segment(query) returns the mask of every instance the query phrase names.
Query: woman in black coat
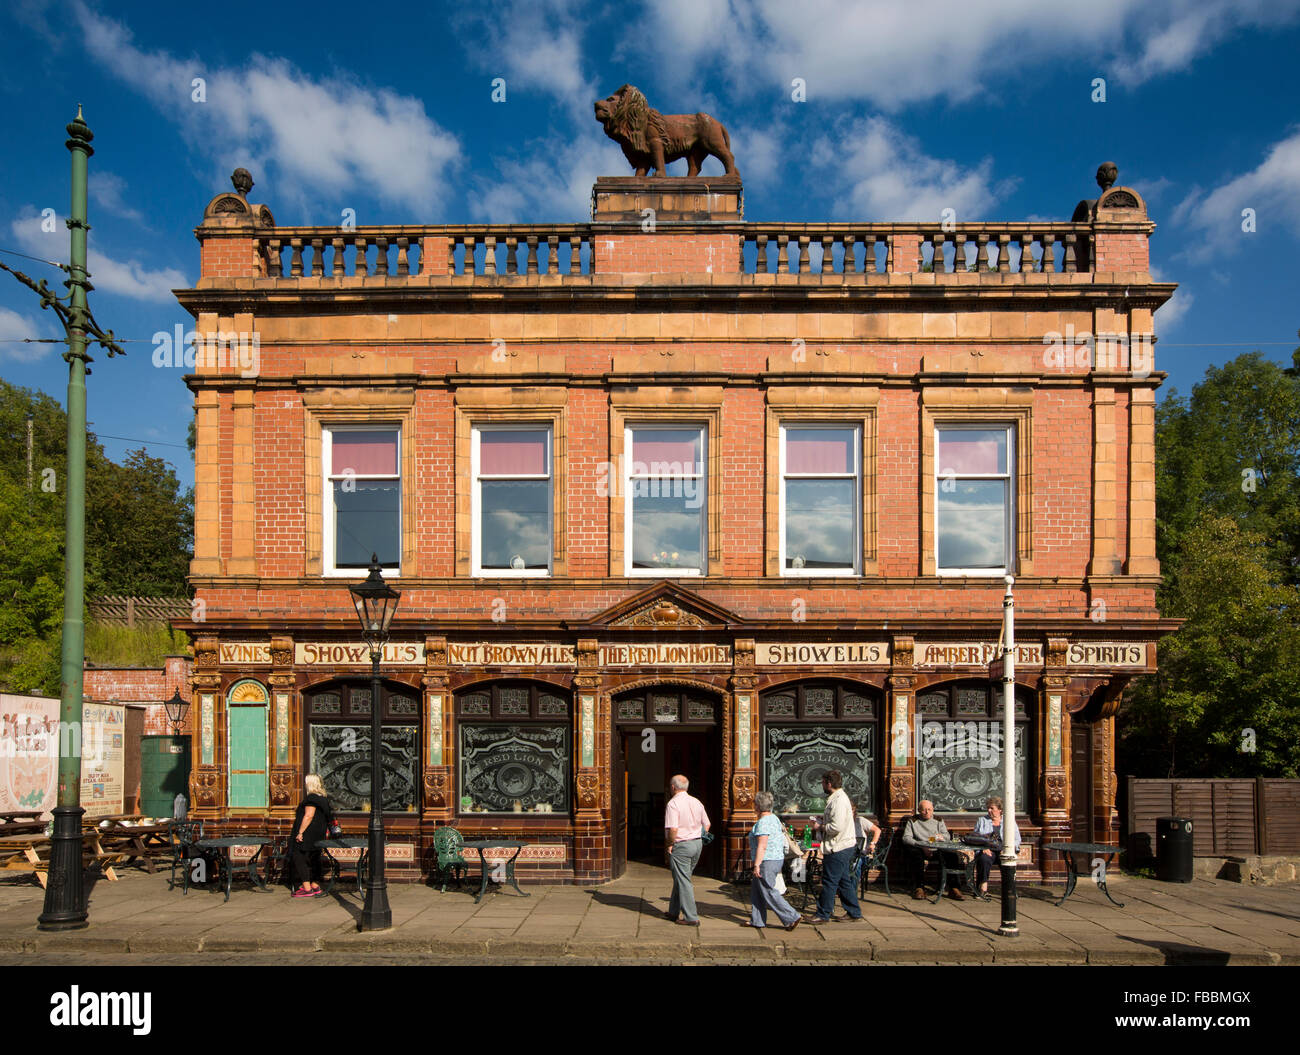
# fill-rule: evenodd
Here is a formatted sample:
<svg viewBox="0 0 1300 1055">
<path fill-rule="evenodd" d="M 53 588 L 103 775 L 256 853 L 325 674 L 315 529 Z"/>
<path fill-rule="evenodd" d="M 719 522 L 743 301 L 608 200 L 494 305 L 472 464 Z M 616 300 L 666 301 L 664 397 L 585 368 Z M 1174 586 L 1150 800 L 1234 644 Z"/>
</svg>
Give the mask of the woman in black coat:
<svg viewBox="0 0 1300 1055">
<path fill-rule="evenodd" d="M 320 875 L 320 853 L 315 844 L 328 837 L 328 830 L 333 822 L 333 815 L 323 783 L 318 774 L 308 774 L 305 779 L 306 796 L 297 808 L 289 843 L 290 873 L 295 890 L 291 896 L 304 898 L 323 896 L 324 892 L 315 878 Z"/>
</svg>

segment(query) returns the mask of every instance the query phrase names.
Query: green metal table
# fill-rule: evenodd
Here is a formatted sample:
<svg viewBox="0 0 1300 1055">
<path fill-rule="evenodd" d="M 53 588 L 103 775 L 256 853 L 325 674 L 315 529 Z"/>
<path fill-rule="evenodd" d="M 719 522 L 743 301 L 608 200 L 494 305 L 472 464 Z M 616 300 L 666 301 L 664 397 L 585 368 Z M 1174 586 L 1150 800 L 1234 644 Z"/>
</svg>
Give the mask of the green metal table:
<svg viewBox="0 0 1300 1055">
<path fill-rule="evenodd" d="M 1077 866 L 1075 855 L 1088 855 L 1094 859 L 1100 855 L 1102 859 L 1094 863 L 1100 866 L 1095 875 L 1095 879 L 1099 888 L 1109 901 L 1118 907 L 1124 908 L 1124 904 L 1117 901 L 1109 894 L 1106 882 L 1106 872 L 1110 859 L 1123 851 L 1122 847 L 1107 844 L 1085 843 L 1046 843 L 1044 849 L 1060 852 L 1064 856 L 1068 870 L 1065 894 L 1054 904 L 1058 907 L 1073 894 L 1080 873 Z"/>
<path fill-rule="evenodd" d="M 498 848 L 513 849 L 514 853 L 504 864 L 505 882 L 509 883 L 523 897 L 531 896 L 519 888 L 515 875 L 515 862 L 526 843 L 512 840 L 485 839 L 481 840 L 468 840 L 463 843 L 464 847 L 478 852 L 481 866 L 481 882 L 480 891 L 475 900 L 475 904 L 479 903 L 487 891 L 490 872 L 484 850 Z"/>
</svg>

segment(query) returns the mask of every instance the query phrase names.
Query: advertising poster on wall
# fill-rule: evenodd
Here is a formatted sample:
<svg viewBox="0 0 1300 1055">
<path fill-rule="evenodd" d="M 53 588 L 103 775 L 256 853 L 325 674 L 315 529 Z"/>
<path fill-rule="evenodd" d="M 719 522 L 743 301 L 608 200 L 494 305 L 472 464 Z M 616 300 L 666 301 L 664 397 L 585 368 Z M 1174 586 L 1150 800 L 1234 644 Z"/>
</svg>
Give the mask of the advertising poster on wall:
<svg viewBox="0 0 1300 1055">
<path fill-rule="evenodd" d="M 57 801 L 58 730 L 59 699 L 48 697 L 0 694 L 0 811 L 42 810 L 44 820 Z"/>
<path fill-rule="evenodd" d="M 84 704 L 82 730 L 81 801 L 87 817 L 109 816 L 125 812 L 124 793 L 124 776 L 125 706 L 113 704 Z"/>
</svg>

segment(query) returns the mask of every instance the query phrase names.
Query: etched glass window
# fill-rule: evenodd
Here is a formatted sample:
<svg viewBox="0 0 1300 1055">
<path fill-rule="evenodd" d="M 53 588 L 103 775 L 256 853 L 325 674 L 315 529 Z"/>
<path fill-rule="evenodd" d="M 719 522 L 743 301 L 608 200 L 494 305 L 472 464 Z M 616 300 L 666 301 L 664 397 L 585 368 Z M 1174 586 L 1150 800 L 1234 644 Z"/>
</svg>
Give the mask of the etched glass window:
<svg viewBox="0 0 1300 1055">
<path fill-rule="evenodd" d="M 338 687 L 308 695 L 307 763 L 310 771 L 320 773 L 336 813 L 365 812 L 370 808 L 371 727 L 372 693 L 370 686 L 341 683 Z M 419 808 L 419 699 L 405 694 L 389 694 L 386 688 L 381 691 L 384 716 L 381 738 L 384 760 L 383 802 L 385 811 L 412 812 Z"/>
<path fill-rule="evenodd" d="M 318 724 L 310 726 L 310 769 L 321 776 L 335 812 L 369 812 L 371 796 L 371 730 L 369 725 Z M 381 731 L 383 784 L 381 794 L 384 812 L 415 812 L 417 805 L 419 759 L 417 726 L 385 725 Z"/>
<path fill-rule="evenodd" d="M 541 812 L 567 813 L 569 809 L 568 775 L 569 771 L 568 726 L 531 723 L 466 725 L 460 726 L 460 784 L 461 812 L 488 813 Z"/>
<path fill-rule="evenodd" d="M 1004 746 L 1001 693 L 991 698 L 986 687 L 961 686 L 922 696 L 918 757 L 918 799 L 930 799 L 938 813 L 984 813 L 989 796 L 1004 796 Z M 1016 770 L 1018 813 L 1023 814 L 1029 788 L 1028 744 L 1029 726 L 1025 692 L 1016 692 L 1014 754 Z"/>
<path fill-rule="evenodd" d="M 874 725 L 839 725 L 803 724 L 799 725 L 765 725 L 764 738 L 763 785 L 774 794 L 774 812 L 784 815 L 822 813 L 827 799 L 822 786 L 822 776 L 827 770 L 838 769 L 843 777 L 845 792 L 861 814 L 873 814 L 876 809 L 876 729 Z"/>
</svg>

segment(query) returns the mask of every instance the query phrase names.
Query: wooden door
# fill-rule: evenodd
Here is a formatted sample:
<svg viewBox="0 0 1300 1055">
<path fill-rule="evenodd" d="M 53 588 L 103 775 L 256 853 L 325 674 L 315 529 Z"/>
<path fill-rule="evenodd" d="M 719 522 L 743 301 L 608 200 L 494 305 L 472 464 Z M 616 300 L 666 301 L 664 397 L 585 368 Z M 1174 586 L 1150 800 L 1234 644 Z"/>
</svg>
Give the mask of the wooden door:
<svg viewBox="0 0 1300 1055">
<path fill-rule="evenodd" d="M 1073 840 L 1077 842 L 1094 842 L 1092 832 L 1092 726 L 1081 721 L 1072 721 L 1070 741 L 1071 759 L 1071 816 Z"/>
<path fill-rule="evenodd" d="M 628 818 L 627 813 L 627 772 L 625 734 L 616 728 L 612 734 L 611 797 L 611 818 L 612 876 L 617 879 L 626 870 Z"/>
<path fill-rule="evenodd" d="M 689 792 L 702 802 L 711 823 L 715 841 L 703 850 L 696 874 L 719 877 L 722 867 L 721 838 L 722 834 L 721 763 L 718 731 L 714 730 L 678 731 L 662 734 L 664 757 L 667 765 L 665 783 L 675 774 L 684 774 L 690 782 Z"/>
</svg>

